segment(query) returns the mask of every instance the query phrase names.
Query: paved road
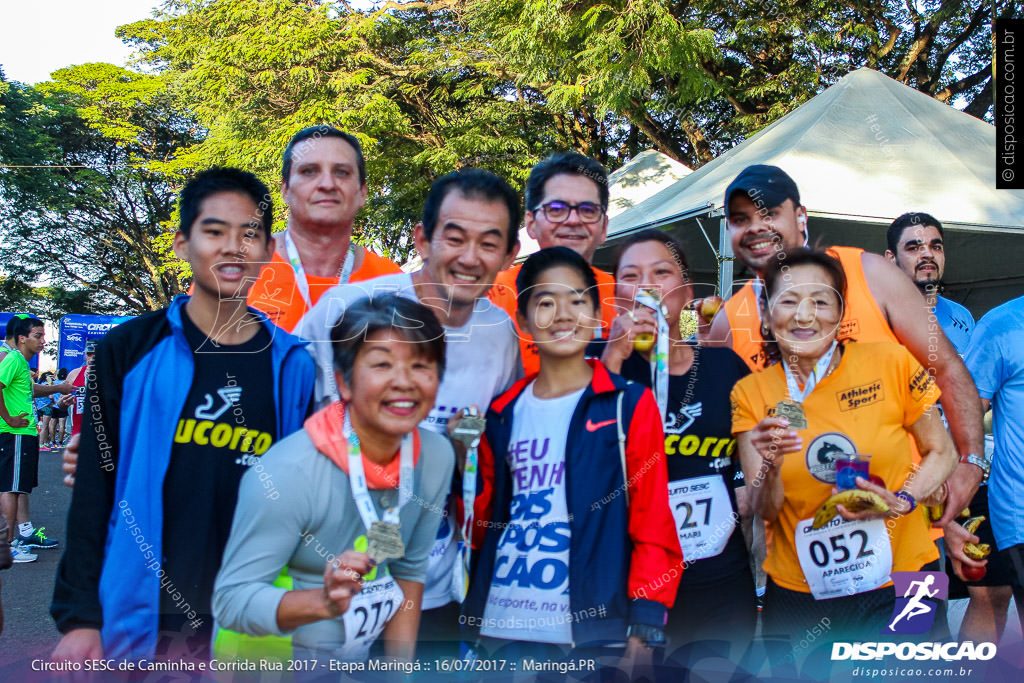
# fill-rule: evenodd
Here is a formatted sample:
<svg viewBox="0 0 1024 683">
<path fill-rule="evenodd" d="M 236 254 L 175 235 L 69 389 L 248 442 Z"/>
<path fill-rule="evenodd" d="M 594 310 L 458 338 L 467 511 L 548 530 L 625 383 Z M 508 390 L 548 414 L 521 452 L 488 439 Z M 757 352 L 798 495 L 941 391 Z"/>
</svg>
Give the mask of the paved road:
<svg viewBox="0 0 1024 683">
<path fill-rule="evenodd" d="M 40 455 L 39 487 L 31 495 L 32 522 L 37 526 L 45 526 L 47 536 L 60 540 L 60 547 L 50 550 L 32 550 L 40 557 L 35 563 L 19 564 L 1 573 L 3 609 L 5 618 L 4 629 L 0 639 L 0 680 L 16 681 L 27 680 L 21 674 L 33 657 L 47 657 L 60 638 L 49 614 L 49 607 L 57 565 L 63 552 L 67 514 L 72 491 L 62 484 L 60 453 L 56 451 L 42 451 Z"/>
</svg>

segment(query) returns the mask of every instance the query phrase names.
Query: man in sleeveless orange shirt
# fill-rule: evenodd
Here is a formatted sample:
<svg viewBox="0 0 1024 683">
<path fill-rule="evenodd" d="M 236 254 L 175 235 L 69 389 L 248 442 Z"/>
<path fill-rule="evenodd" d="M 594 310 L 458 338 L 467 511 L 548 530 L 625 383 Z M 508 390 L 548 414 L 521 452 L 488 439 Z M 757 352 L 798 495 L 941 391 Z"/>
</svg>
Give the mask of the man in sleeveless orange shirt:
<svg viewBox="0 0 1024 683">
<path fill-rule="evenodd" d="M 573 249 L 591 263 L 596 250 L 606 239 L 608 222 L 607 211 L 609 196 L 607 171 L 599 162 L 574 152 L 554 154 L 533 167 L 527 181 L 525 192 L 526 211 L 524 221 L 528 234 L 542 247 L 563 246 Z M 499 273 L 487 296 L 515 321 L 517 289 L 516 282 L 521 266 L 517 265 Z M 603 329 L 608 329 L 616 313 L 613 306 L 614 292 L 614 275 L 594 267 L 598 286 Z M 517 324 L 525 375 L 537 374 L 539 368 L 539 356 L 532 338 L 520 330 Z"/>
<path fill-rule="evenodd" d="M 277 236 L 277 249 L 248 293 L 248 304 L 266 313 L 274 323 L 288 331 L 292 330 L 325 291 L 340 283 L 365 280 L 386 274 L 400 272 L 399 266 L 350 241 L 356 212 L 366 203 L 367 193 L 365 160 L 358 138 L 332 127 L 321 125 L 303 129 L 293 136 L 283 153 L 281 191 L 289 210 L 287 230 Z"/>
<path fill-rule="evenodd" d="M 921 364 L 933 374 L 943 394 L 941 402 L 962 462 L 950 479 L 946 514 L 941 521 L 947 530 L 946 550 L 962 561 L 963 536 L 958 525 L 949 522 L 970 502 L 983 476 L 981 468 L 966 461 L 969 454 L 983 454 L 983 426 L 977 390 L 964 364 L 944 334 L 934 332 L 928 323 L 929 309 L 922 295 L 904 273 L 882 256 L 851 247 L 832 247 L 829 251 L 841 261 L 848 279 L 848 293 L 840 336 L 862 342 L 895 341 L 904 345 Z M 723 305 L 702 343 L 733 348 L 755 371 L 766 364 L 762 351 L 760 273 L 782 250 L 807 244 L 807 210 L 800 203 L 798 186 L 781 168 L 765 165 L 752 165 L 743 170 L 726 189 L 725 210 L 734 257 L 756 275 Z M 948 528 L 957 526 L 951 537 Z"/>
</svg>

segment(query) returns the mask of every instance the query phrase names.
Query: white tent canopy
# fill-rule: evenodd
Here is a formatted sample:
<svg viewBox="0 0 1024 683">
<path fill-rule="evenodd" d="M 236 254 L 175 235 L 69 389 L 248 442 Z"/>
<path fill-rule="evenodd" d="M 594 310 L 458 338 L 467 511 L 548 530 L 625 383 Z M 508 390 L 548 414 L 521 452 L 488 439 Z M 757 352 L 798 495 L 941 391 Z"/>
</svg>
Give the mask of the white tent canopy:
<svg viewBox="0 0 1024 683">
<path fill-rule="evenodd" d="M 649 149 L 636 155 L 621 167 L 609 175 L 609 201 L 608 216 L 614 217 L 635 206 L 692 173 L 690 168 L 653 149 Z"/>
<path fill-rule="evenodd" d="M 714 277 L 717 255 L 709 257 L 708 241 L 718 243 L 725 187 L 746 166 L 758 163 L 778 165 L 793 177 L 801 190 L 801 200 L 811 215 L 810 228 L 812 244 L 819 235 L 824 244 L 849 244 L 880 253 L 885 251 L 885 229 L 895 217 L 908 211 L 926 211 L 940 220 L 947 229 L 947 295 L 964 301 L 976 314 L 1024 291 L 1024 277 L 1019 258 L 1024 252 L 1024 191 L 995 189 L 995 127 L 867 68 L 852 72 L 830 88 L 713 161 L 645 201 L 611 219 L 608 243 L 645 227 L 663 228 L 682 238 L 698 274 Z M 607 250 L 598 257 L 607 260 Z"/>
</svg>

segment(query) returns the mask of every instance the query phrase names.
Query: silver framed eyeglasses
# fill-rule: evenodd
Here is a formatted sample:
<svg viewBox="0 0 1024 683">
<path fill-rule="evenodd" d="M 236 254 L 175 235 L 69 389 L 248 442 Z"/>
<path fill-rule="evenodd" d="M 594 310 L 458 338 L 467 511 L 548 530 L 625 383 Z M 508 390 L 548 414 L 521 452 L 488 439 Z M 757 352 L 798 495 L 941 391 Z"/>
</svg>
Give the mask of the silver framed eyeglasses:
<svg viewBox="0 0 1024 683">
<path fill-rule="evenodd" d="M 555 223 L 565 222 L 569 217 L 571 213 L 575 208 L 579 220 L 584 223 L 593 223 L 602 219 L 605 210 L 598 204 L 591 202 L 582 202 L 578 204 L 572 204 L 556 200 L 539 206 L 534 211 L 541 210 L 548 221 Z"/>
</svg>

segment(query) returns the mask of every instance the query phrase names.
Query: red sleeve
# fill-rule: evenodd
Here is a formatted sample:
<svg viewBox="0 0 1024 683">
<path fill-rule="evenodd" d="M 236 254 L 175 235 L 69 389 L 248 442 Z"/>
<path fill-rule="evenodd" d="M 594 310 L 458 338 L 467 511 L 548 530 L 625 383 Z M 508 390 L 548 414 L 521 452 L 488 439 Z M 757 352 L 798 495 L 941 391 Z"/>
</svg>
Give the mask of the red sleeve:
<svg viewBox="0 0 1024 683">
<path fill-rule="evenodd" d="M 635 409 L 630 425 L 626 448 L 626 464 L 629 494 L 629 532 L 633 545 L 628 585 L 629 598 L 657 601 L 669 609 L 674 603 L 684 564 L 674 520 L 668 501 L 668 477 L 665 457 L 663 427 L 658 407 L 650 390 L 645 390 Z"/>
<path fill-rule="evenodd" d="M 494 493 L 494 455 L 485 434 L 480 442 L 478 454 L 478 471 L 477 490 L 474 505 L 474 514 L 471 544 L 473 551 L 479 551 L 482 547 L 487 529 L 491 518 Z"/>
</svg>

